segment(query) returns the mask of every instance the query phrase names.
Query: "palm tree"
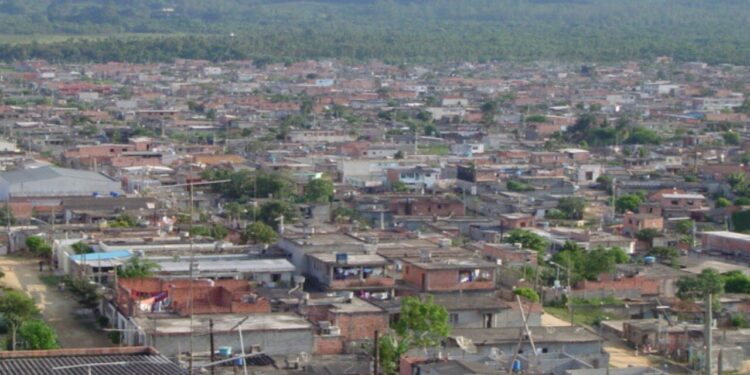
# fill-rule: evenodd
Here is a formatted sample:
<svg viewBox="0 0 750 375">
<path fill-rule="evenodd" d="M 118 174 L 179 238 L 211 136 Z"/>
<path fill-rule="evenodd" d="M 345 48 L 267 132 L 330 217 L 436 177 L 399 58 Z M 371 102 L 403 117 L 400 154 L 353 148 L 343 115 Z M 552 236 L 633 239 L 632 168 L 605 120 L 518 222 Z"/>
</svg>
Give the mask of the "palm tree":
<svg viewBox="0 0 750 375">
<path fill-rule="evenodd" d="M 152 276 L 154 272 L 161 268 L 158 264 L 150 260 L 138 257 L 132 257 L 120 267 L 116 270 L 120 278 L 143 278 Z"/>
</svg>

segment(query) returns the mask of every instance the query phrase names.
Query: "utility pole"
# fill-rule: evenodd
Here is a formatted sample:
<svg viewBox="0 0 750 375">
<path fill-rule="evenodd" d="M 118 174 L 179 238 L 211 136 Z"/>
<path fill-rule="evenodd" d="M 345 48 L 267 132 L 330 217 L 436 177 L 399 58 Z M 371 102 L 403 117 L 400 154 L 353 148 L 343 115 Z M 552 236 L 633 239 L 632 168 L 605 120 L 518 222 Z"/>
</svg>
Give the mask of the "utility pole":
<svg viewBox="0 0 750 375">
<path fill-rule="evenodd" d="M 704 334 L 706 351 L 704 356 L 705 358 L 705 375 L 712 375 L 712 307 L 712 293 L 706 293 L 704 302 L 706 310 L 706 313 L 704 325 L 705 330 Z"/>
<path fill-rule="evenodd" d="M 209 325 L 210 347 L 210 361 L 211 363 L 215 362 L 215 356 L 214 337 L 214 333 L 213 329 L 214 325 L 213 319 L 209 319 Z M 215 373 L 215 368 L 216 367 L 212 366 L 210 371 L 212 375 L 216 374 Z"/>
<path fill-rule="evenodd" d="M 379 348 L 379 332 L 377 329 L 374 333 L 374 358 L 373 371 L 373 375 L 378 375 L 379 371 L 379 355 L 380 357 Z"/>
</svg>

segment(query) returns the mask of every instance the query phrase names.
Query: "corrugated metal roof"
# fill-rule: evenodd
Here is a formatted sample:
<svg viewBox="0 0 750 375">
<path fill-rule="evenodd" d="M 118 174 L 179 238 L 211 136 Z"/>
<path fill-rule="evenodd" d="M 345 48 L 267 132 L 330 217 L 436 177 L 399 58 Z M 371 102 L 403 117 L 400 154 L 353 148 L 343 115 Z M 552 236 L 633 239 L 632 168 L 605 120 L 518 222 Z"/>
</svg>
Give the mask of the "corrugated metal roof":
<svg viewBox="0 0 750 375">
<path fill-rule="evenodd" d="M 87 171 L 48 166 L 44 167 L 12 171 L 0 173 L 0 183 L 5 186 L 13 196 L 86 196 L 95 193 L 106 195 L 112 192 L 123 193 L 119 183 L 101 174 Z"/>
<path fill-rule="evenodd" d="M 91 375 L 130 375 L 134 374 L 149 375 L 183 375 L 187 372 L 161 355 L 154 355 L 145 354 L 122 355 L 72 356 L 53 356 L 45 357 L 0 359 L 0 374 L 15 375 L 78 375 L 86 373 L 88 366 L 54 370 L 56 368 L 71 366 L 91 365 Z"/>
</svg>

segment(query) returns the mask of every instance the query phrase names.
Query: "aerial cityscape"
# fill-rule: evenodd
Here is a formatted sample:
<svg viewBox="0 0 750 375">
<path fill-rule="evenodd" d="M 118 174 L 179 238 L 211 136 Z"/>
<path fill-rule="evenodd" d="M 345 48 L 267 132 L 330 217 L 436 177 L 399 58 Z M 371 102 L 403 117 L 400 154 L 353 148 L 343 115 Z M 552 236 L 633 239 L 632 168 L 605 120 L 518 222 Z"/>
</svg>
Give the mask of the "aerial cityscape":
<svg viewBox="0 0 750 375">
<path fill-rule="evenodd" d="M 405 0 L 222 0 L 212 1 L 0 0 L 0 374 L 79 374 L 548 375 L 750 374 L 750 36 L 745 33 L 750 7 L 740 1 L 468 0 L 462 2 Z"/>
</svg>

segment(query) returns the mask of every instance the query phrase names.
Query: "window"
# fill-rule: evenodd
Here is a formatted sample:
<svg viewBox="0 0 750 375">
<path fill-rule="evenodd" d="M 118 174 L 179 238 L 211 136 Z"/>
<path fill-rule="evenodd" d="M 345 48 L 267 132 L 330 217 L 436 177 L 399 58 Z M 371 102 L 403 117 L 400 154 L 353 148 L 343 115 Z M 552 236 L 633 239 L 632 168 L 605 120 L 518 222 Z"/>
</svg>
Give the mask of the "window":
<svg viewBox="0 0 750 375">
<path fill-rule="evenodd" d="M 493 314 L 484 314 L 483 318 L 484 328 L 492 328 L 492 322 Z"/>
<path fill-rule="evenodd" d="M 280 281 L 281 279 L 281 274 L 272 274 L 271 277 L 272 282 L 274 282 L 275 283 Z"/>
<path fill-rule="evenodd" d="M 449 320 L 450 324 L 455 325 L 459 323 L 459 315 L 456 313 L 451 313 L 449 317 Z"/>
<path fill-rule="evenodd" d="M 671 203 L 673 205 L 678 205 L 679 203 L 679 201 L 677 200 L 672 200 Z"/>
</svg>

